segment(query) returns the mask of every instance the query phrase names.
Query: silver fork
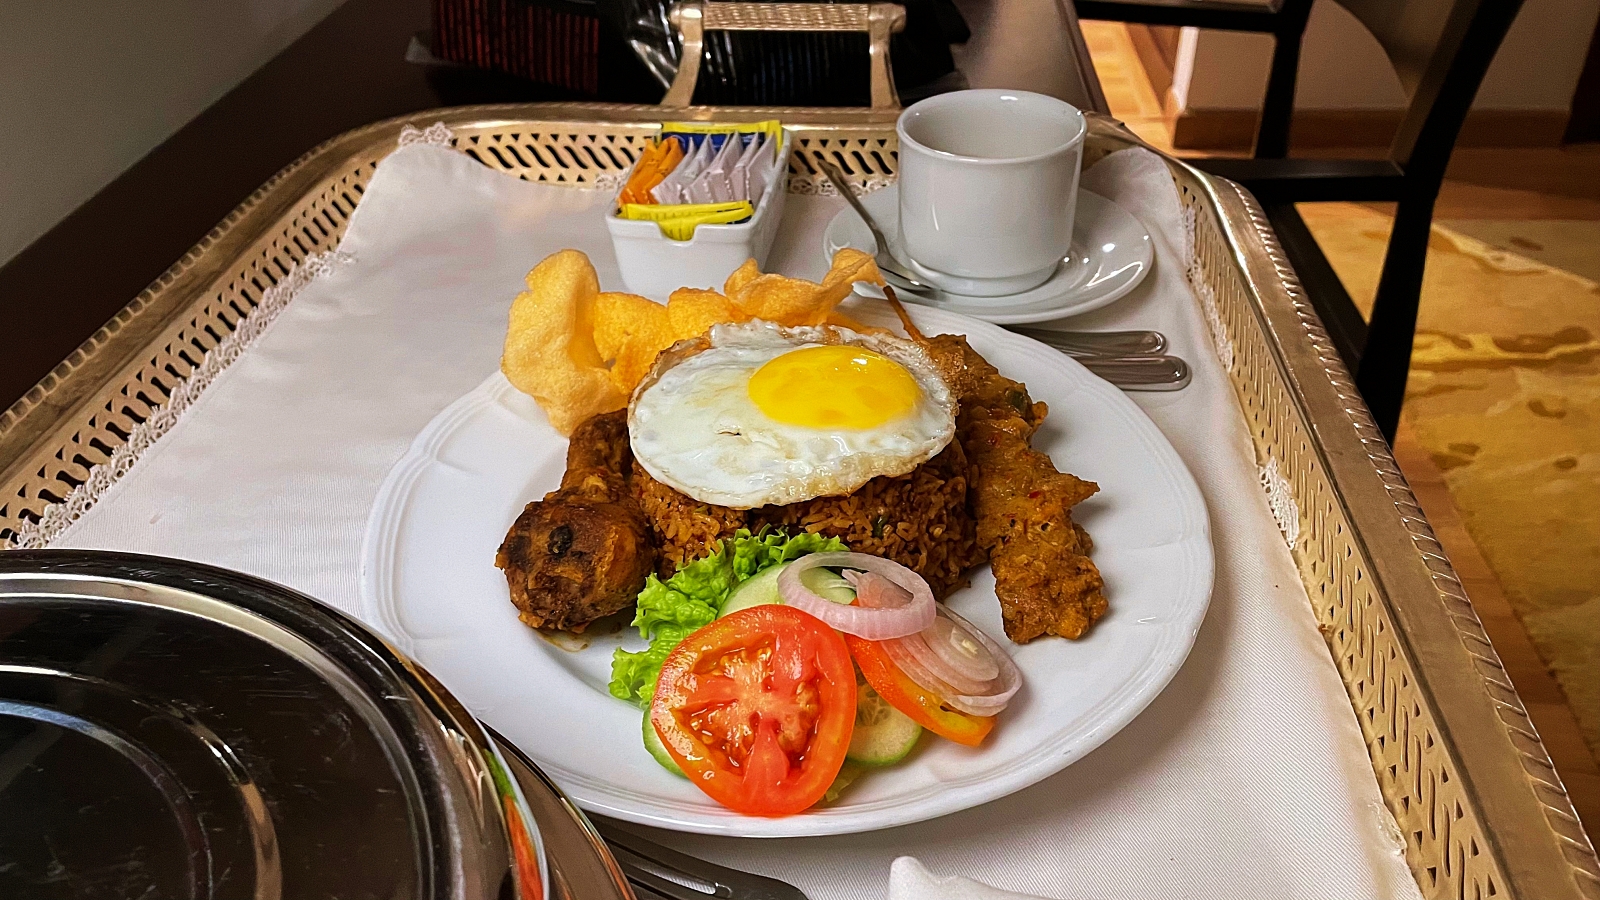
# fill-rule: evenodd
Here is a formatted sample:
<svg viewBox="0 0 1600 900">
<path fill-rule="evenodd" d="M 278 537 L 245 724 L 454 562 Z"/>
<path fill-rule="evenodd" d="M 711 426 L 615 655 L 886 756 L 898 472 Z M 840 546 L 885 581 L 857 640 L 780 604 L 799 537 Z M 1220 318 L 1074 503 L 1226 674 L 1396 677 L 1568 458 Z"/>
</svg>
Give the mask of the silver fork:
<svg viewBox="0 0 1600 900">
<path fill-rule="evenodd" d="M 1190 383 L 1192 373 L 1186 362 L 1178 357 L 1163 354 L 1166 339 L 1157 331 L 1103 332 L 1067 332 L 1008 325 L 1010 330 L 1032 338 L 1072 357 L 1100 377 L 1125 390 L 1134 391 L 1174 391 L 1183 389 Z"/>
<path fill-rule="evenodd" d="M 808 900 L 805 894 L 794 886 L 780 880 L 728 868 L 666 848 L 624 830 L 603 819 L 593 818 L 593 822 L 606 841 L 641 900 L 653 900 L 658 897 L 674 900 Z"/>
<path fill-rule="evenodd" d="M 1007 329 L 1034 339 L 1074 357 L 1093 356 L 1157 356 L 1165 351 L 1167 344 L 1165 336 L 1158 331 L 1140 330 L 1098 332 L 1064 331 L 1009 325 Z"/>
<path fill-rule="evenodd" d="M 1167 348 L 1167 339 L 1161 332 L 1150 330 L 1129 330 L 1096 332 L 1044 329 L 1015 325 L 1005 325 L 1005 329 L 1033 338 L 1074 358 L 1093 357 L 1131 357 L 1160 356 Z M 857 292 L 876 299 L 888 299 L 878 286 L 857 284 Z"/>
</svg>

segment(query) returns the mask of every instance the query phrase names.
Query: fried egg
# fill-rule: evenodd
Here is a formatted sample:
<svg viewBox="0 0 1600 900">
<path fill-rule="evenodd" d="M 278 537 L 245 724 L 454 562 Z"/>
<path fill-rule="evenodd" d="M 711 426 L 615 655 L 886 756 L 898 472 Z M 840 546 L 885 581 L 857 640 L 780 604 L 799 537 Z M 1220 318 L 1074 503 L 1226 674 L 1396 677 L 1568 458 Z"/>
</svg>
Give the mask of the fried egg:
<svg viewBox="0 0 1600 900">
<path fill-rule="evenodd" d="M 679 345 L 663 354 L 633 396 L 629 411 L 630 443 L 637 462 L 655 479 L 698 501 L 738 509 L 791 504 L 815 497 L 848 494 L 875 477 L 906 474 L 941 451 L 953 437 L 957 403 L 926 351 L 913 342 L 886 335 L 865 335 L 832 326 L 787 328 L 763 321 L 717 325 L 696 346 Z"/>
</svg>

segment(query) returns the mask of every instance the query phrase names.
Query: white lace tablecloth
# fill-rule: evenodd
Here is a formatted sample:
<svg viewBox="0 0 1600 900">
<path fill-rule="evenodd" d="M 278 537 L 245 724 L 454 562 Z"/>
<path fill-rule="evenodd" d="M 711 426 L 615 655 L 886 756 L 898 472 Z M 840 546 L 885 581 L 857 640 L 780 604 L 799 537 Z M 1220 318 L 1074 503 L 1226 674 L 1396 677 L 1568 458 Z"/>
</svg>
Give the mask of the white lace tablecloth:
<svg viewBox="0 0 1600 900">
<path fill-rule="evenodd" d="M 1004 888 L 1055 898 L 1416 898 L 1398 835 L 1380 798 L 1359 729 L 1273 515 L 1246 427 L 1202 310 L 1184 276 L 1188 254 L 1184 219 L 1171 180 L 1155 156 L 1129 150 L 1099 163 L 1083 183 L 1140 216 L 1156 237 L 1156 267 L 1141 288 L 1108 308 L 1071 320 L 1070 328 L 1159 328 L 1194 368 L 1194 384 L 1180 393 L 1133 395 L 1174 444 L 1201 486 L 1210 510 L 1217 562 L 1214 600 L 1188 661 L 1165 692 L 1127 728 L 1063 772 L 1001 801 L 919 825 L 844 837 L 760 841 L 655 833 L 659 840 L 704 857 L 794 882 L 814 900 L 885 897 L 892 858 L 913 853 L 936 875 L 964 875 Z M 358 562 L 364 526 L 379 483 L 425 423 L 496 368 L 509 306 L 529 268 L 552 251 L 575 246 L 594 260 L 603 289 L 622 288 L 602 218 L 609 193 L 521 182 L 440 147 L 416 145 L 389 156 L 374 176 L 342 244 L 297 291 L 275 291 L 238 347 L 240 356 L 160 423 L 128 473 L 99 491 L 81 519 L 31 535 L 54 546 L 111 549 L 175 556 L 233 568 L 293 586 L 353 614 L 358 608 Z M 769 269 L 820 278 L 822 228 L 843 203 L 835 197 L 791 195 Z"/>
</svg>

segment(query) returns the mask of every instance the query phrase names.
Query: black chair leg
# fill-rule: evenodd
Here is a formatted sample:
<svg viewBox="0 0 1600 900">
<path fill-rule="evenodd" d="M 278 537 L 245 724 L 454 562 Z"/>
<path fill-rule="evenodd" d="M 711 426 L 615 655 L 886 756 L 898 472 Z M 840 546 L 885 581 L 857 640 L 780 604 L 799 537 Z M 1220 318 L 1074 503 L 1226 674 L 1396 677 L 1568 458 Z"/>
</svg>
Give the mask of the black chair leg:
<svg viewBox="0 0 1600 900">
<path fill-rule="evenodd" d="M 1282 159 L 1288 156 L 1298 65 L 1301 51 L 1302 35 L 1310 4 L 1304 4 L 1308 9 L 1304 12 L 1285 10 L 1278 15 L 1293 18 L 1275 35 L 1275 47 L 1253 154 L 1257 159 Z"/>
<path fill-rule="evenodd" d="M 1266 205 L 1265 211 L 1285 253 L 1292 264 L 1301 285 L 1348 370 L 1353 373 L 1359 369 L 1360 355 L 1367 339 L 1367 324 L 1293 203 Z"/>
<path fill-rule="evenodd" d="M 1393 442 L 1402 408 L 1409 369 L 1431 225 L 1433 197 L 1424 200 L 1400 203 L 1375 299 L 1366 339 L 1355 381 L 1385 438 Z"/>
</svg>

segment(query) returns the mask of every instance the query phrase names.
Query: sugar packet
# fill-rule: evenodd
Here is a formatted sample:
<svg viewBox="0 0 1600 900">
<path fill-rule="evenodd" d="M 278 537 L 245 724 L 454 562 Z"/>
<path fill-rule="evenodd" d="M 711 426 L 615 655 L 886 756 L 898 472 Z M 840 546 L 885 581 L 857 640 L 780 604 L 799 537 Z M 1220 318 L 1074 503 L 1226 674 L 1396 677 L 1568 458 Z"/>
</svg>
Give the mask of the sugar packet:
<svg viewBox="0 0 1600 900">
<path fill-rule="evenodd" d="M 686 154 L 682 162 L 649 192 L 656 203 L 669 204 L 692 202 L 688 197 L 687 188 L 709 164 L 713 150 L 712 142 L 701 136 L 693 152 Z"/>
<path fill-rule="evenodd" d="M 763 143 L 763 135 L 756 134 L 751 137 L 729 175 L 730 189 L 734 199 L 747 199 L 756 203 L 759 199 L 759 193 L 751 191 L 750 171 L 752 160 L 759 158 L 760 149 Z"/>
<path fill-rule="evenodd" d="M 759 146 L 753 141 L 741 160 L 746 166 L 748 195 L 753 201 L 759 199 L 774 176 L 775 165 L 771 158 L 776 155 L 772 139 L 766 138 L 760 142 Z"/>
<path fill-rule="evenodd" d="M 747 220 L 753 215 L 754 207 L 748 200 L 722 203 L 662 205 L 658 204 L 641 205 L 627 203 L 620 208 L 620 218 L 654 221 L 665 236 L 675 241 L 686 241 L 692 238 L 697 226 L 703 224 L 731 224 Z"/>
<path fill-rule="evenodd" d="M 700 203 L 712 203 L 751 199 L 747 197 L 734 197 L 730 182 L 730 174 L 735 161 L 742 156 L 743 144 L 737 134 L 729 134 L 723 142 L 721 148 L 706 168 L 689 187 L 687 192 L 691 202 Z"/>
</svg>

